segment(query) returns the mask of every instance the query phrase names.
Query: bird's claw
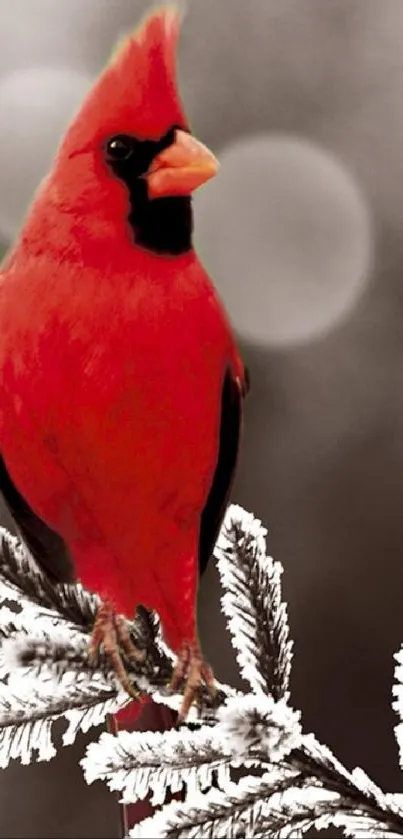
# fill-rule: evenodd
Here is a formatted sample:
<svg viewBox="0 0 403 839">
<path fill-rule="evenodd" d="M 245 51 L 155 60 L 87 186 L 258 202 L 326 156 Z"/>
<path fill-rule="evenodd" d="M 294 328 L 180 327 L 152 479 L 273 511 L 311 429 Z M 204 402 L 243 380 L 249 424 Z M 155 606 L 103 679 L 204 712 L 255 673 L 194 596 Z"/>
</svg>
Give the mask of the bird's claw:
<svg viewBox="0 0 403 839">
<path fill-rule="evenodd" d="M 142 662 L 145 658 L 145 652 L 137 648 L 132 641 L 125 619 L 121 615 L 117 615 L 111 605 L 107 603 L 102 603 L 98 610 L 91 637 L 89 651 L 90 662 L 95 663 L 101 647 L 110 660 L 114 671 L 121 685 L 132 698 L 139 699 L 140 692 L 133 685 L 129 677 L 122 659 L 121 650 L 131 661 Z"/>
<path fill-rule="evenodd" d="M 185 683 L 185 689 L 182 704 L 179 713 L 179 723 L 185 720 L 192 704 L 197 697 L 198 691 L 201 685 L 205 683 L 211 695 L 215 695 L 216 689 L 214 675 L 212 670 L 208 664 L 204 661 L 202 654 L 198 645 L 193 643 L 186 643 L 182 645 L 177 658 L 170 685 L 171 691 L 176 691 L 184 681 Z"/>
</svg>

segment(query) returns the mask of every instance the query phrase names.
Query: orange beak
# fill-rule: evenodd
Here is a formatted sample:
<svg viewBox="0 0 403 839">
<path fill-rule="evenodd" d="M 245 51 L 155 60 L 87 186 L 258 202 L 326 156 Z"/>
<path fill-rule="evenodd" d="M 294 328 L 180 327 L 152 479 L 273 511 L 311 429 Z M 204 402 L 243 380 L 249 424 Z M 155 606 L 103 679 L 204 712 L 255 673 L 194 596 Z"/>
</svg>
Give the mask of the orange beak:
<svg viewBox="0 0 403 839">
<path fill-rule="evenodd" d="M 148 194 L 150 198 L 158 198 L 162 197 L 188 195 L 208 180 L 216 175 L 218 168 L 218 161 L 209 149 L 184 130 L 176 130 L 174 143 L 155 157 L 145 177 L 148 184 Z"/>
</svg>

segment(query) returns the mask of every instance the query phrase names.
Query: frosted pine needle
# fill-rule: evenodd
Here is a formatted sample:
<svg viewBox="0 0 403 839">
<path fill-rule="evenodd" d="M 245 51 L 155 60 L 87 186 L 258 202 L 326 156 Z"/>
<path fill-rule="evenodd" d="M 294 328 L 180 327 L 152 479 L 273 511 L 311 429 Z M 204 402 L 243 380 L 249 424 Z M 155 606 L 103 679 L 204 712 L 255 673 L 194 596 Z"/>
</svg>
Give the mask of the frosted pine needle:
<svg viewBox="0 0 403 839">
<path fill-rule="evenodd" d="M 88 784 L 100 778 L 127 803 L 150 796 L 156 809 L 154 815 L 132 829 L 131 837 L 202 837 L 229 836 L 241 839 L 301 836 L 312 828 L 340 827 L 346 836 L 403 836 L 403 796 L 385 793 L 359 768 L 350 771 L 312 735 L 302 733 L 300 714 L 289 705 L 292 652 L 286 605 L 281 593 L 282 566 L 266 554 L 266 531 L 260 521 L 237 506 L 230 507 L 215 549 L 223 589 L 222 604 L 241 674 L 250 687 L 244 694 L 219 684 L 215 701 L 202 689 L 186 724 L 170 731 L 105 734 L 89 746 L 81 764 Z M 52 730 L 54 721 L 64 719 L 68 724 L 63 737 L 63 746 L 72 743 L 78 734 L 100 724 L 130 701 L 120 688 L 106 658 L 101 655 L 95 664 L 88 660 L 88 642 L 99 599 L 81 586 L 52 586 L 17 540 L 0 528 L 0 769 L 12 761 L 50 760 L 56 753 Z M 135 621 L 127 623 L 135 641 L 147 652 L 144 664 L 127 664 L 133 683 L 159 701 L 178 709 L 182 697 L 168 693 L 173 657 L 161 638 L 158 617 L 140 608 Z M 395 731 L 403 764 L 403 649 L 397 654 L 393 706 L 399 718 Z M 182 800 L 166 804 L 168 794 L 179 794 Z"/>
</svg>

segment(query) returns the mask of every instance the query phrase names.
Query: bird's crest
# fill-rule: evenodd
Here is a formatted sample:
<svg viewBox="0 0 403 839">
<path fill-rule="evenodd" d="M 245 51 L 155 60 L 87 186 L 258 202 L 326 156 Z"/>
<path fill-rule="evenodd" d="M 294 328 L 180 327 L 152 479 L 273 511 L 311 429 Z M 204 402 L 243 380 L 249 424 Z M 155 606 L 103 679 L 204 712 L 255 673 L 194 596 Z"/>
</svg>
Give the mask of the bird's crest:
<svg viewBox="0 0 403 839">
<path fill-rule="evenodd" d="M 173 2 L 156 8 L 144 18 L 134 31 L 119 41 L 105 69 L 86 98 L 77 116 L 67 133 L 61 147 L 61 154 L 75 155 L 99 139 L 109 135 L 125 133 L 133 134 L 139 138 L 158 139 L 173 125 L 187 126 L 178 92 L 176 78 L 176 54 L 182 18 L 182 8 Z"/>
</svg>

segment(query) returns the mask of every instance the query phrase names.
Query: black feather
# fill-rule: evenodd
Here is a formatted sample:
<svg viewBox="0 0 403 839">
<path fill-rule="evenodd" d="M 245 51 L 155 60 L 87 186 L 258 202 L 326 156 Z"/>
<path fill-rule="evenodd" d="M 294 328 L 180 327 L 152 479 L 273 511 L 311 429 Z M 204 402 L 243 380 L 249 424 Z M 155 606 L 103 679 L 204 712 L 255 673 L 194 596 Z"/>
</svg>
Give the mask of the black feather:
<svg viewBox="0 0 403 839">
<path fill-rule="evenodd" d="M 73 559 L 65 543 L 60 536 L 40 519 L 34 512 L 20 493 L 11 478 L 3 458 L 0 454 L 0 492 L 13 521 L 18 536 L 28 549 L 37 564 L 50 580 L 55 583 L 67 583 L 75 581 L 75 572 Z"/>
<path fill-rule="evenodd" d="M 224 380 L 222 396 L 220 434 L 218 459 L 211 489 L 202 515 L 199 545 L 199 564 L 200 576 L 204 572 L 214 549 L 226 511 L 235 474 L 241 434 L 243 399 L 242 386 L 239 380 L 234 380 L 228 372 Z"/>
<path fill-rule="evenodd" d="M 144 176 L 155 157 L 174 142 L 176 129 L 187 130 L 181 126 L 172 126 L 166 134 L 157 141 L 140 140 L 128 135 L 119 135 L 132 149 L 132 153 L 121 160 L 107 159 L 110 167 L 114 173 L 126 186 L 128 191 L 129 207 L 128 219 L 134 240 L 137 244 L 152 252 L 172 256 L 188 252 L 192 246 L 193 218 L 191 196 L 172 196 L 150 199 L 148 195 L 148 187 Z"/>
</svg>

